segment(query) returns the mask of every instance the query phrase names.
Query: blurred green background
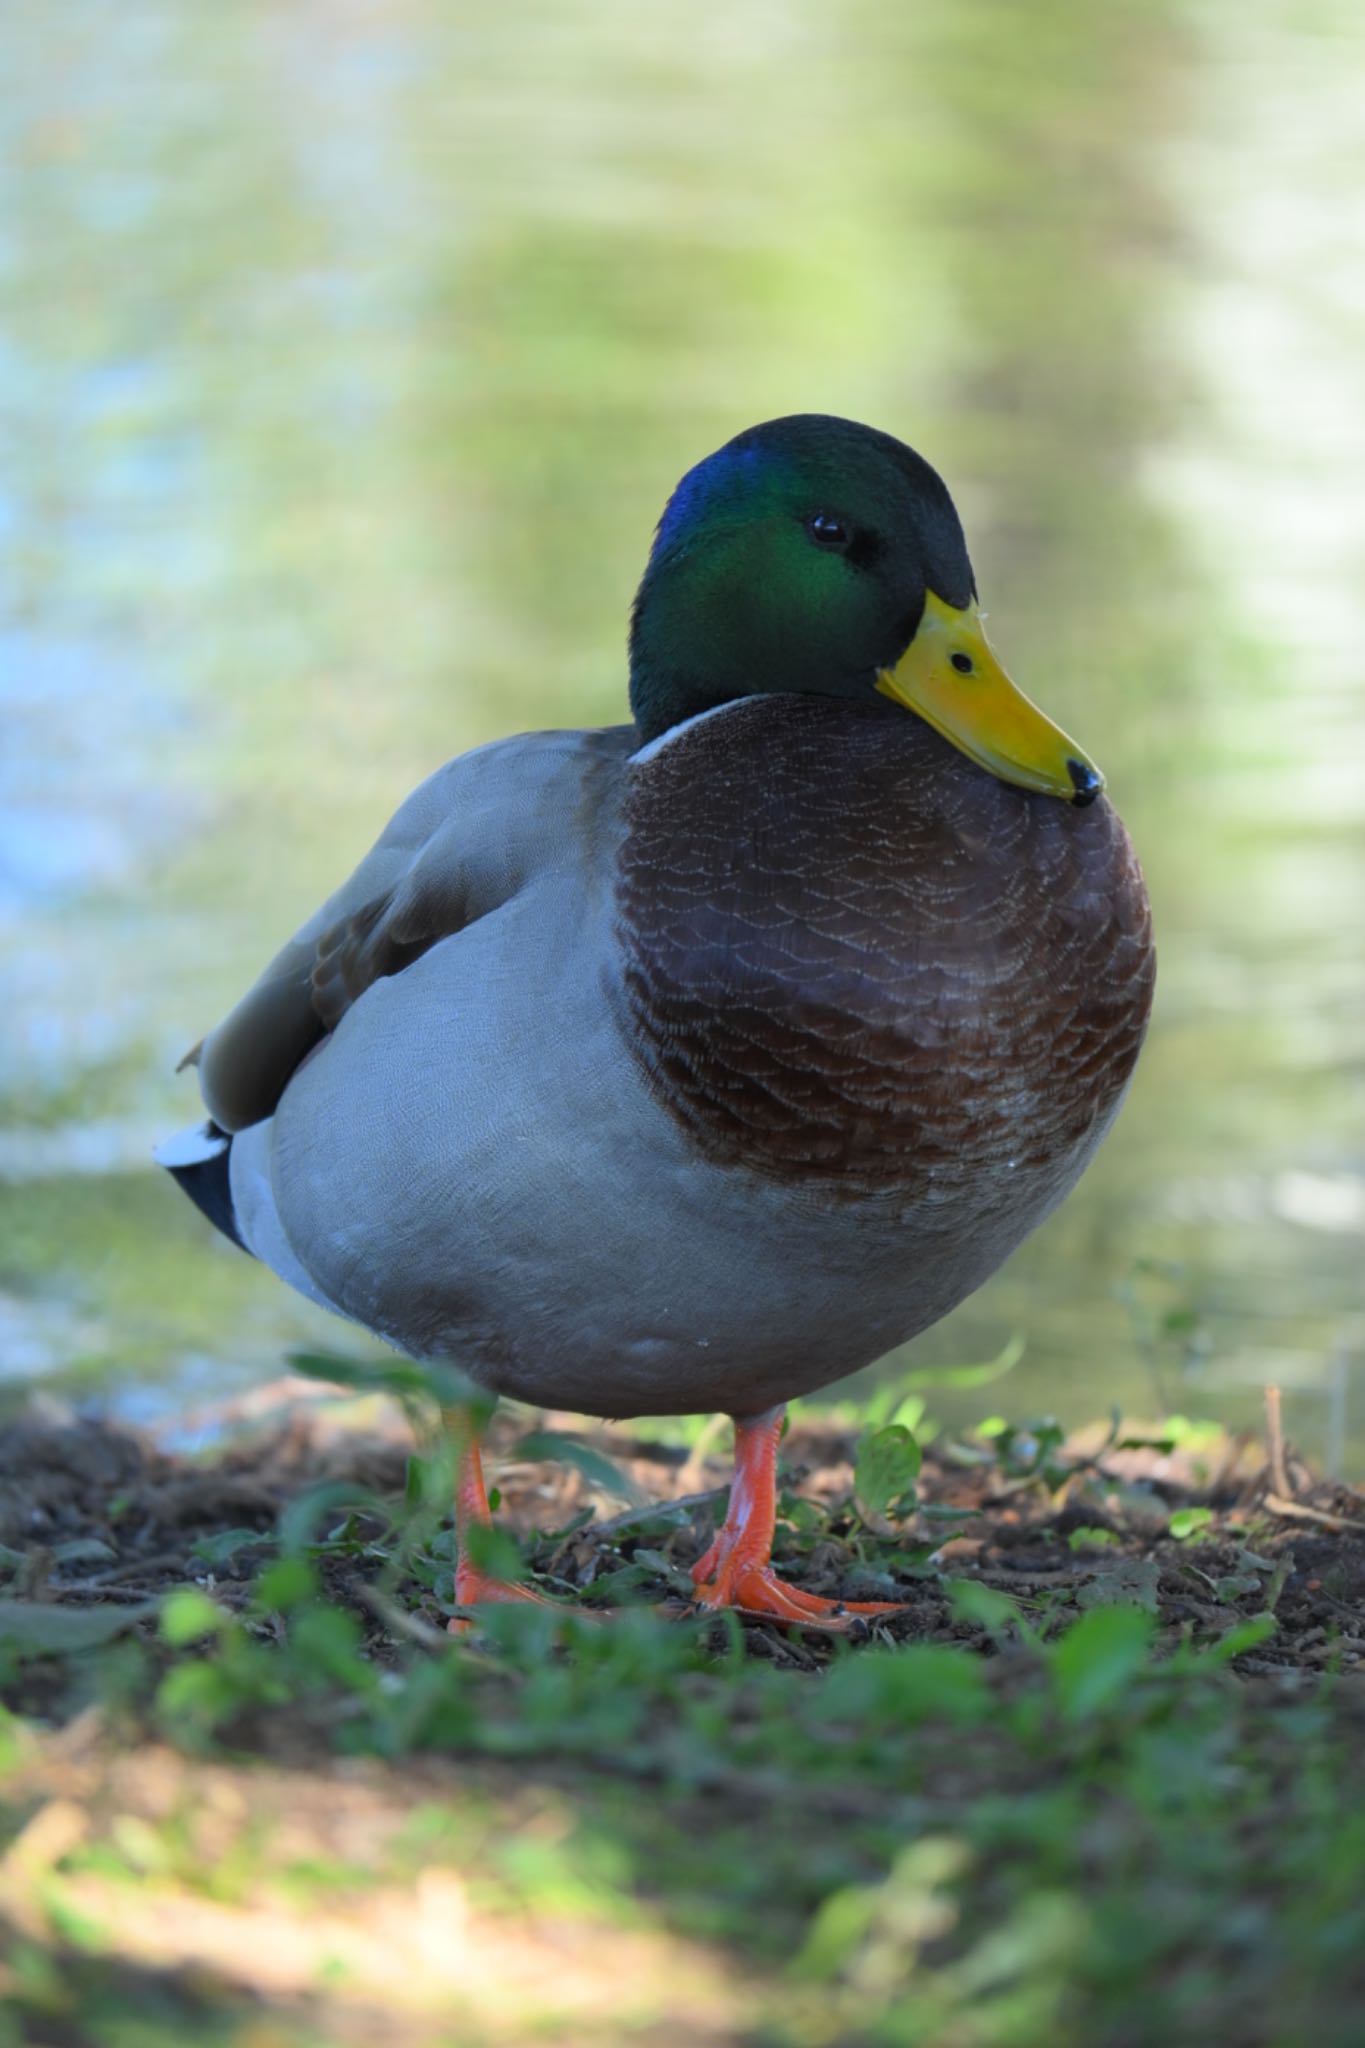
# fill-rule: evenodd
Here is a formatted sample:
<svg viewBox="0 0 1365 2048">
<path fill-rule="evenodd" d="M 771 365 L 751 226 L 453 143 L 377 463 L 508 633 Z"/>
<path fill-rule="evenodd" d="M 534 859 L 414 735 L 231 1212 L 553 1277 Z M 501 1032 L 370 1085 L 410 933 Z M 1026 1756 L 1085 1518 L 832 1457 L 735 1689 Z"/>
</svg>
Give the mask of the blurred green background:
<svg viewBox="0 0 1365 2048">
<path fill-rule="evenodd" d="M 1290 1431 L 1313 1456 L 1365 1471 L 1365 765 L 1358 371 L 1365 345 L 1357 0 L 1268 0 L 1248 9 L 1184 0 L 887 0 L 441 5 L 432 0 L 9 2 L 0 25 L 0 976 L 0 1378 L 11 1394 L 38 1379 L 141 1416 L 273 1373 L 290 1343 L 351 1340 L 218 1240 L 147 1159 L 154 1138 L 197 1113 L 176 1061 L 360 854 L 406 790 L 444 757 L 508 730 L 624 716 L 624 617 L 655 518 L 680 471 L 751 421 L 803 408 L 842 412 L 897 432 L 943 469 L 962 509 L 995 641 L 1015 674 L 1101 761 L 1148 869 L 1162 956 L 1158 1015 L 1125 1115 L 1077 1195 L 992 1283 L 884 1372 L 986 1357 L 1021 1330 L 1027 1358 L 991 1402 L 1079 1421 L 1119 1403 L 1254 1421 L 1264 1379 L 1283 1384 Z M 935 1401 L 950 1416 L 983 1406 L 962 1393 Z"/>
</svg>

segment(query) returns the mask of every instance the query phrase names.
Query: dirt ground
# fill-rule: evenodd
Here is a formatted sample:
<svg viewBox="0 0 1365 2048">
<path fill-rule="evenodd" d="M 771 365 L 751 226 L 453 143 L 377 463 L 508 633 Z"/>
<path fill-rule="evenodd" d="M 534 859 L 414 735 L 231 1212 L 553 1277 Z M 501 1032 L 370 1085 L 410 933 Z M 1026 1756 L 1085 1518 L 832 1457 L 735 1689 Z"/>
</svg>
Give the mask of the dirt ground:
<svg viewBox="0 0 1365 2048">
<path fill-rule="evenodd" d="M 1277 1633 L 1237 1663 L 1245 1675 L 1365 1665 L 1365 1495 L 1315 1476 L 1289 1451 L 1238 1438 L 1194 1449 L 1083 1432 L 1057 1448 L 1047 1476 L 1013 1476 L 998 1462 L 958 1463 L 951 1443 L 925 1454 L 917 1511 L 894 1524 L 854 1511 L 855 1432 L 803 1419 L 782 1446 L 788 1496 L 811 1503 L 805 1530 L 780 1522 L 776 1559 L 813 1592 L 905 1600 L 905 1612 L 877 1625 L 881 1641 L 985 1639 L 956 1611 L 944 1581 L 977 1580 L 1053 1617 L 1120 1600 L 1147 1607 L 1170 1639 L 1213 1633 L 1272 1606 Z M 170 1587 L 197 1584 L 226 1606 L 242 1603 L 264 1552 L 249 1545 L 208 1563 L 231 1531 L 271 1535 L 290 1502 L 326 1481 L 364 1497 L 402 1495 L 413 1438 L 401 1411 L 384 1402 L 328 1402 L 312 1382 L 284 1381 L 207 1418 L 225 1430 L 213 1455 L 189 1456 L 159 1447 L 154 1435 L 123 1430 L 41 1403 L 0 1430 L 0 1543 L 11 1564 L 10 1595 L 70 1609 L 152 1601 Z M 520 1537 L 533 1573 L 552 1590 L 584 1592 L 633 1565 L 636 1583 L 619 1600 L 685 1607 L 686 1571 L 709 1539 L 729 1475 L 728 1441 L 695 1452 L 562 1416 L 502 1416 L 494 1425 L 485 1457 L 501 1523 Z M 636 1504 L 624 1512 L 582 1468 L 517 1455 L 515 1444 L 532 1432 L 564 1432 L 612 1462 Z M 819 1638 L 746 1623 L 750 1651 L 783 1663 L 814 1666 L 822 1659 Z M 377 1638 L 386 1625 L 365 1598 L 365 1565 L 343 1557 L 326 1564 L 328 1593 L 359 1611 Z M 441 1629 L 449 1604 L 436 1592 L 408 1607 L 413 1626 Z M 678 1504 L 662 1526 L 652 1507 Z"/>
<path fill-rule="evenodd" d="M 728 1429 L 708 1426 L 692 1449 L 555 1415 L 499 1417 L 485 1463 L 533 1578 L 562 1599 L 677 1616 L 642 1649 L 610 1621 L 547 1668 L 478 1633 L 451 1648 L 450 1538 L 437 1502 L 413 1541 L 415 1439 L 399 1407 L 289 1379 L 199 1417 L 215 1447 L 195 1456 L 41 1401 L 0 1430 L 0 1695 L 23 1722 L 0 1721 L 0 2047 L 275 2048 L 515 2048 L 532 2037 L 572 2048 L 875 2048 L 912 2038 L 934 2048 L 1082 2037 L 1131 2048 L 1195 2038 L 1266 2048 L 1291 2037 L 1347 2048 L 1360 1987 L 1358 1764 L 1365 1703 L 1365 1497 L 1317 1478 L 1280 1443 L 1091 1430 L 1061 1442 L 1034 1431 L 938 1442 L 888 1518 L 860 1499 L 859 1432 L 803 1416 L 785 1438 L 777 1563 L 811 1591 L 904 1603 L 842 1648 L 821 1631 L 688 1618 L 689 1567 L 708 1541 L 729 1480 Z M 1092 1724 L 1057 1715 L 1068 1637 L 1044 1658 L 1036 1646 L 1103 1608 L 1145 1612 L 1157 1670 Z M 250 1680 L 253 1703 L 201 1740 L 158 1683 L 212 1678 L 212 1659 L 176 1658 L 159 1622 L 165 1594 L 190 1587 L 230 1614 L 218 1662 Z M 458 1720 L 438 1742 L 353 1747 L 357 1675 L 415 1698 L 425 1670 Z M 259 1591 L 281 1554 L 307 1555 L 324 1599 L 285 1621 Z M 863 1658 L 901 1643 L 952 1645 L 957 1656 Z"/>
</svg>

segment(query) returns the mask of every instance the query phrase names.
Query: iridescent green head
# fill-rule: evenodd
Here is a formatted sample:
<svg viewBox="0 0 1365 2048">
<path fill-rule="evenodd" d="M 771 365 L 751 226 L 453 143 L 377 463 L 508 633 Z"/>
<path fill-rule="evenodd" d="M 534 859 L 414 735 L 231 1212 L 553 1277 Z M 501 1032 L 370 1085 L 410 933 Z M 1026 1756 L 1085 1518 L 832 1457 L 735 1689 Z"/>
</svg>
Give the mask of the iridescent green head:
<svg viewBox="0 0 1365 2048">
<path fill-rule="evenodd" d="M 977 611 L 973 573 L 957 511 L 939 474 L 913 450 L 884 433 L 832 416 L 798 415 L 753 426 L 684 476 L 665 509 L 633 610 L 630 646 L 632 708 L 643 739 L 652 740 L 690 716 L 738 698 L 764 692 L 802 692 L 859 700 L 889 697 L 924 717 L 978 763 L 1008 781 L 1084 803 L 1096 796 L 1103 780 L 1085 754 L 1016 690 L 988 648 Z"/>
</svg>

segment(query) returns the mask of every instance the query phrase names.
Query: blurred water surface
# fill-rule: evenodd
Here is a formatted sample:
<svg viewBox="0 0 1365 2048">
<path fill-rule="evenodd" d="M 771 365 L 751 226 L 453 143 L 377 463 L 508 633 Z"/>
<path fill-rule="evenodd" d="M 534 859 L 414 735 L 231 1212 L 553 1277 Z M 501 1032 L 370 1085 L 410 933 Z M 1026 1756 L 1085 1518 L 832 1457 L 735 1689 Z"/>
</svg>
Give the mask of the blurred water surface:
<svg viewBox="0 0 1365 2048">
<path fill-rule="evenodd" d="M 1265 1377 L 1284 1383 L 1292 1429 L 1309 1448 L 1365 1470 L 1365 968 L 1365 698 L 1359 498 L 1365 263 L 1348 198 L 1362 171 L 1355 0 L 1266 0 L 1254 11 L 1150 0 L 919 0 L 914 8 L 772 0 L 729 10 L 541 0 L 453 9 L 426 0 L 96 4 L 11 0 L 0 28 L 0 1033 L 0 1375 L 101 1391 L 133 1412 L 273 1370 L 290 1342 L 350 1340 L 220 1243 L 146 1161 L 151 1140 L 195 1111 L 174 1063 L 360 854 L 404 792 L 444 757 L 508 730 L 622 717 L 624 616 L 657 511 L 681 470 L 750 421 L 803 408 L 865 417 L 916 443 L 948 476 L 963 511 L 995 639 L 1017 676 L 1102 762 L 1148 868 L 1163 962 L 1155 1027 L 1124 1118 L 1080 1192 L 986 1289 L 881 1372 L 989 1356 L 1017 1328 L 1030 1349 L 1001 1405 L 1081 1419 L 1118 1402 L 1249 1419 Z"/>
</svg>

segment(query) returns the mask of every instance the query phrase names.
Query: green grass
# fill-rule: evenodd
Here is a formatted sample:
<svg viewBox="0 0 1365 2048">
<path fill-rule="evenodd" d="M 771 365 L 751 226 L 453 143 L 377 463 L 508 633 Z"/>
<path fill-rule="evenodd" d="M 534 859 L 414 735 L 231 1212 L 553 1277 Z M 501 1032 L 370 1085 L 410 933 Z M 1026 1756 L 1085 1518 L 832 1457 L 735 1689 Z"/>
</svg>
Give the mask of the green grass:
<svg viewBox="0 0 1365 2048">
<path fill-rule="evenodd" d="M 1128 1534 L 1081 1520 L 1051 1543 L 1067 1597 L 1005 1590 L 924 1557 L 893 1519 L 921 1511 L 918 1446 L 891 1423 L 862 1443 L 852 1503 L 787 1496 L 783 1569 L 897 1572 L 922 1594 L 918 1641 L 795 1639 L 725 1618 L 671 1620 L 647 1607 L 490 1610 L 476 1636 L 454 1641 L 438 1630 L 449 1560 L 440 1460 L 412 1465 L 406 1498 L 384 1500 L 335 1479 L 289 1500 L 273 1532 L 225 1529 L 197 1540 L 226 1578 L 169 1590 L 153 1614 L 70 1637 L 71 1608 L 32 1600 L 28 1641 L 8 1636 L 10 1695 L 27 1708 L 0 1733 L 0 1809 L 10 1847 L 0 1864 L 0 1909 L 11 1925 L 0 2040 L 162 2048 L 191 2037 L 245 2047 L 352 2042 L 731 2042 L 755 2048 L 1008 2048 L 1204 2043 L 1355 2048 L 1365 1976 L 1365 1687 L 1342 1650 L 1311 1671 L 1267 1664 L 1291 1617 L 1290 1570 L 1241 1541 L 1246 1565 L 1224 1573 L 1198 1506 L 1175 1507 L 1140 1575 Z M 608 1559 L 615 1598 L 667 1597 L 686 1520 L 666 1507 L 641 1510 Z M 1045 1427 L 995 1431 L 991 1484 L 1040 1494 L 1081 1469 Z M 1199 1581 L 1204 1621 L 1179 1618 L 1165 1590 Z M 533 1566 L 564 1555 L 563 1528 L 530 1542 Z M 45 1645 L 43 1614 L 66 1616 L 68 1634 Z"/>
</svg>

